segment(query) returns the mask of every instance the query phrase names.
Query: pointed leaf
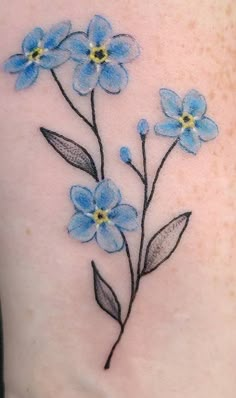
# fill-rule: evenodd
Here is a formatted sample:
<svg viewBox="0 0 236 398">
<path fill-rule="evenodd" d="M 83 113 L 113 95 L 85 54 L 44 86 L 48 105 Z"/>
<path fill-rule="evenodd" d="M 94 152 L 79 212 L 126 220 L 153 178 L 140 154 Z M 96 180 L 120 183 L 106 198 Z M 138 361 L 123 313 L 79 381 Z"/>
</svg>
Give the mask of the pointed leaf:
<svg viewBox="0 0 236 398">
<path fill-rule="evenodd" d="M 121 307 L 117 297 L 114 291 L 111 287 L 103 278 L 96 267 L 95 263 L 92 261 L 93 272 L 94 276 L 94 284 L 95 298 L 99 306 L 112 317 L 116 320 L 121 324 L 122 324 L 121 317 Z"/>
<path fill-rule="evenodd" d="M 144 265 L 142 275 L 148 274 L 153 271 L 165 261 L 170 257 L 177 247 L 186 228 L 188 224 L 191 213 L 192 212 L 188 212 L 180 215 L 172 220 L 154 235 L 149 242 L 147 247 Z"/>
<path fill-rule="evenodd" d="M 98 182 L 97 170 L 94 162 L 91 156 L 86 149 L 72 140 L 67 138 L 62 135 L 57 134 L 57 133 L 41 127 L 40 130 L 48 142 L 67 162 L 73 166 L 78 168 L 86 172 L 92 176 Z"/>
</svg>

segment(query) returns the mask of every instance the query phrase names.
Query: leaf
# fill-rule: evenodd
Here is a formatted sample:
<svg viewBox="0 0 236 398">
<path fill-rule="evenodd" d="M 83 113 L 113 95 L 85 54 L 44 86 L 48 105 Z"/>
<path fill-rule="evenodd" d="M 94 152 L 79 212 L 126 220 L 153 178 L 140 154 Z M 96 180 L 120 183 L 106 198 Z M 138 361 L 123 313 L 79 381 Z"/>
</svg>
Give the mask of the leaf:
<svg viewBox="0 0 236 398">
<path fill-rule="evenodd" d="M 98 182 L 98 177 L 96 167 L 94 162 L 91 156 L 86 149 L 75 142 L 74 141 L 47 129 L 41 127 L 40 130 L 48 142 L 67 162 L 73 166 L 78 168 L 86 172 L 92 176 Z"/>
<path fill-rule="evenodd" d="M 147 248 L 145 258 L 143 271 L 142 271 L 141 275 L 147 274 L 153 271 L 171 256 L 177 247 L 186 228 L 188 224 L 191 212 L 186 213 L 182 214 L 172 220 L 154 235 L 149 242 Z"/>
<path fill-rule="evenodd" d="M 99 306 L 112 317 L 116 320 L 122 325 L 121 316 L 121 307 L 117 297 L 115 293 L 111 287 L 109 285 L 102 277 L 95 265 L 94 261 L 93 260 L 91 264 L 92 264 L 94 276 L 94 284 L 95 298 Z"/>
</svg>

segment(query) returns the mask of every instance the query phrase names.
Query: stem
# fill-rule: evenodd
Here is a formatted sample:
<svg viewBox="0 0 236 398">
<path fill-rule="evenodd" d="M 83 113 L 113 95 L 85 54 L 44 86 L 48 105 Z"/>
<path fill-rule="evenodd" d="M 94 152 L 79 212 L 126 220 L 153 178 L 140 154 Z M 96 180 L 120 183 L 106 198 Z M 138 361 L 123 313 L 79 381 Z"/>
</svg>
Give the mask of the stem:
<svg viewBox="0 0 236 398">
<path fill-rule="evenodd" d="M 94 90 L 92 90 L 91 95 L 91 99 L 92 119 L 92 123 L 80 112 L 78 108 L 75 107 L 75 106 L 68 96 L 65 91 L 54 70 L 52 68 L 51 73 L 55 81 L 58 86 L 61 93 L 66 101 L 74 112 L 89 126 L 94 133 L 96 137 L 98 142 L 101 160 L 101 178 L 103 181 L 104 177 L 104 154 L 103 145 L 99 133 L 96 120 L 95 104 L 94 97 Z"/>
<path fill-rule="evenodd" d="M 104 367 L 105 370 L 109 369 L 112 357 L 116 348 L 120 341 L 124 332 L 126 325 L 130 316 L 133 304 L 138 290 L 141 277 L 141 265 L 143 253 L 143 249 L 145 233 L 145 221 L 146 213 L 150 204 L 154 194 L 157 181 L 159 177 L 161 171 L 168 157 L 178 142 L 178 137 L 174 142 L 163 157 L 159 167 L 158 167 L 152 186 L 152 190 L 148 199 L 148 189 L 147 166 L 146 156 L 145 139 L 145 135 L 142 138 L 142 153 L 143 157 L 144 179 L 144 200 L 142 216 L 141 227 L 141 236 L 138 262 L 136 288 L 135 286 L 133 268 L 129 250 L 129 247 L 124 234 L 122 234 L 125 242 L 126 251 L 129 262 L 131 277 L 131 295 L 127 313 L 126 317 L 124 321 L 121 325 L 121 329 L 118 337 L 112 347 Z"/>
<path fill-rule="evenodd" d="M 113 345 L 107 359 L 105 364 L 104 367 L 105 370 L 109 369 L 110 367 L 111 360 L 115 350 L 121 339 L 125 329 L 126 324 L 130 316 L 133 302 L 134 301 L 135 287 L 134 272 L 128 243 L 124 234 L 123 232 L 122 234 L 125 244 L 126 252 L 129 264 L 129 267 L 131 279 L 131 288 L 129 305 L 128 307 L 127 314 L 124 321 L 121 325 L 121 329 L 117 339 Z"/>
<path fill-rule="evenodd" d="M 57 85 L 58 85 L 59 89 L 62 94 L 64 98 L 71 108 L 86 124 L 95 132 L 95 129 L 92 123 L 76 108 L 66 93 L 54 70 L 52 69 L 51 68 L 51 73 Z"/>
<path fill-rule="evenodd" d="M 95 90 L 92 90 L 91 95 L 91 104 L 92 114 L 93 126 L 93 130 L 96 136 L 98 142 L 100 154 L 101 162 L 101 177 L 102 181 L 105 177 L 104 168 L 104 153 L 102 141 L 100 136 L 99 133 L 96 120 L 95 101 Z"/>
<path fill-rule="evenodd" d="M 147 210 L 152 200 L 153 196 L 155 192 L 155 189 L 157 181 L 159 177 L 161 171 L 163 167 L 165 162 L 170 154 L 177 144 L 179 139 L 180 138 L 177 138 L 170 147 L 163 158 L 156 172 L 156 173 L 152 186 L 151 192 L 149 197 L 147 201 L 147 202 L 146 208 Z"/>
<path fill-rule="evenodd" d="M 144 185 L 144 177 L 135 165 L 134 165 L 131 161 L 127 163 L 136 173 L 138 175 Z"/>
<path fill-rule="evenodd" d="M 148 191 L 148 185 L 147 170 L 146 151 L 145 144 L 146 140 L 146 136 L 144 135 L 145 136 L 141 136 L 142 142 L 142 152 L 143 158 L 144 178 L 144 198 L 142 215 L 141 222 L 141 238 L 140 243 L 139 254 L 137 270 L 136 293 L 138 291 L 140 279 L 142 256 L 144 241 L 144 236 L 145 236 L 144 232 L 145 228 L 145 218 L 147 209 Z"/>
</svg>

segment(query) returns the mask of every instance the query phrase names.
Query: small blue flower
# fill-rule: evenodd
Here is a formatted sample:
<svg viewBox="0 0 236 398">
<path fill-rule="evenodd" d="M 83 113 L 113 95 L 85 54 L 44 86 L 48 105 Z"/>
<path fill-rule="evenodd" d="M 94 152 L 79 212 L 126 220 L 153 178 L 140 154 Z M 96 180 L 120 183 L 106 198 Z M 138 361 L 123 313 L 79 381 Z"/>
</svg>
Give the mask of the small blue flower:
<svg viewBox="0 0 236 398">
<path fill-rule="evenodd" d="M 124 163 L 128 163 L 131 162 L 132 158 L 130 150 L 128 147 L 121 147 L 120 150 L 120 158 Z"/>
<path fill-rule="evenodd" d="M 160 92 L 162 109 L 167 118 L 164 122 L 155 124 L 155 130 L 156 134 L 172 137 L 179 137 L 179 144 L 184 150 L 196 155 L 201 146 L 201 142 L 206 142 L 217 137 L 218 133 L 218 127 L 214 121 L 205 116 L 207 106 L 205 98 L 198 91 L 194 90 L 189 91 L 182 101 L 180 97 L 174 92 L 168 89 L 161 89 Z"/>
<path fill-rule="evenodd" d="M 15 73 L 20 73 L 16 82 L 16 89 L 19 90 L 29 87 L 35 82 L 38 76 L 40 68 L 47 69 L 52 69 L 57 67 L 67 61 L 70 57 L 70 51 L 59 49 L 58 47 L 61 42 L 68 34 L 71 28 L 71 22 L 63 22 L 55 25 L 46 33 L 40 28 L 36 28 L 25 37 L 22 44 L 22 53 L 11 56 L 5 63 L 4 68 L 6 72 Z"/>
<path fill-rule="evenodd" d="M 103 17 L 97 15 L 90 21 L 87 32 L 88 33 L 80 32 L 73 33 L 63 41 L 61 48 L 71 51 L 71 58 L 78 63 L 74 73 L 73 84 L 74 89 L 82 95 L 85 95 L 92 91 L 98 83 L 106 92 L 113 94 L 118 94 L 121 90 L 125 88 L 128 82 L 128 75 L 127 71 L 123 65 L 135 59 L 140 54 L 140 50 L 138 44 L 132 36 L 125 34 L 120 34 L 112 37 L 112 28 L 109 22 Z"/>
<path fill-rule="evenodd" d="M 137 129 L 138 133 L 142 136 L 146 135 L 149 131 L 149 124 L 147 120 L 146 119 L 142 119 L 138 122 Z"/>
<path fill-rule="evenodd" d="M 132 231 L 136 229 L 138 225 L 137 220 L 137 212 L 134 207 L 126 204 L 121 204 L 121 192 L 111 180 L 107 179 L 99 183 L 94 192 L 85 187 L 77 185 L 72 187 L 70 193 L 72 201 L 75 207 L 76 211 L 69 224 L 68 231 L 71 236 L 83 242 L 87 242 L 95 238 L 99 246 L 106 251 L 110 253 L 122 250 L 124 244 L 123 231 Z"/>
</svg>

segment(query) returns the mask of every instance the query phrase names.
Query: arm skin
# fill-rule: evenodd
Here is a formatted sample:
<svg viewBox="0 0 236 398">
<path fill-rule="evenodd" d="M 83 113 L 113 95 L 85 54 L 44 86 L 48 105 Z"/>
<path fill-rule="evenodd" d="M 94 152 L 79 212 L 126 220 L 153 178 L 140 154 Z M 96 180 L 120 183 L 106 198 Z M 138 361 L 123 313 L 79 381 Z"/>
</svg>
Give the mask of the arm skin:
<svg viewBox="0 0 236 398">
<path fill-rule="evenodd" d="M 85 26 L 94 14 L 104 15 L 112 22 L 116 32 L 130 32 L 142 46 L 142 56 L 129 66 L 130 83 L 119 96 L 111 96 L 98 89 L 96 96 L 97 121 L 106 144 L 106 163 L 111 178 L 119 183 L 126 200 L 137 208 L 141 206 L 140 179 L 118 157 L 119 148 L 124 145 L 131 146 L 137 162 L 141 166 L 140 148 L 135 131 L 137 121 L 144 116 L 152 126 L 163 118 L 158 92 L 161 87 L 172 88 L 182 96 L 194 87 L 207 97 L 209 115 L 218 123 L 220 133 L 217 139 L 203 146 L 196 157 L 188 154 L 179 147 L 174 149 L 160 177 L 158 190 L 150 207 L 147 230 L 150 236 L 178 212 L 192 211 L 191 222 L 179 248 L 163 267 L 141 284 L 125 334 L 115 355 L 112 368 L 105 373 L 102 366 L 119 328 L 96 304 L 92 288 L 91 253 L 112 285 L 116 286 L 123 305 L 128 305 L 128 270 L 122 253 L 110 257 L 93 242 L 83 245 L 67 236 L 66 229 L 72 208 L 68 195 L 69 187 L 76 184 L 87 185 L 92 182 L 87 175 L 68 165 L 48 146 L 38 129 L 42 125 L 66 135 L 90 149 L 94 158 L 99 159 L 94 137 L 65 103 L 50 73 L 42 73 L 38 82 L 29 89 L 16 93 L 14 89 L 14 76 L 0 71 L 1 98 L 0 103 L 1 137 L 0 154 L 1 224 L 1 253 L 0 286 L 4 326 L 6 398 L 128 398 L 132 397 L 195 398 L 234 398 L 236 393 L 236 355 L 235 330 L 236 326 L 235 179 L 235 127 L 236 123 L 235 102 L 236 79 L 235 34 L 236 7 L 234 0 L 162 0 L 158 1 L 78 0 L 31 1 L 2 0 L 0 17 L 1 63 L 18 49 L 25 34 L 36 26 L 48 27 L 61 20 L 71 20 L 75 30 Z M 149 158 L 148 175 L 153 176 L 159 162 L 171 143 L 168 139 L 155 137 L 152 130 L 147 143 Z M 89 110 L 87 100 L 77 95 L 71 88 L 72 65 L 67 64 L 58 72 L 66 90 L 86 115 Z M 138 251 L 135 232 L 130 238 L 133 250 Z"/>
</svg>

